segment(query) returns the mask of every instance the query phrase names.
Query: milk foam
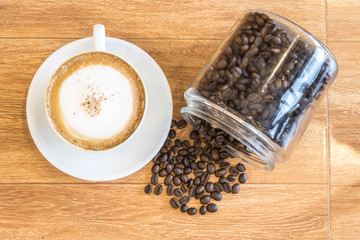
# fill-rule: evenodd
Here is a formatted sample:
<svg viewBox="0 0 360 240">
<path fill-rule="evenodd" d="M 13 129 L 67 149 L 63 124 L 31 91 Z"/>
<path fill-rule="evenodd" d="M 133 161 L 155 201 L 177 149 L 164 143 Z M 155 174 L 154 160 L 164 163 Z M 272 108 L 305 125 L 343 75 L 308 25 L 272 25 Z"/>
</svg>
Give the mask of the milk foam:
<svg viewBox="0 0 360 240">
<path fill-rule="evenodd" d="M 127 124 L 131 116 L 133 109 L 133 92 L 130 84 L 124 75 L 112 67 L 104 65 L 91 65 L 76 71 L 65 80 L 62 85 L 59 94 L 59 99 L 60 107 L 67 125 L 81 136 L 77 137 L 86 137 L 100 139 L 105 139 L 113 136 L 122 131 Z"/>
</svg>

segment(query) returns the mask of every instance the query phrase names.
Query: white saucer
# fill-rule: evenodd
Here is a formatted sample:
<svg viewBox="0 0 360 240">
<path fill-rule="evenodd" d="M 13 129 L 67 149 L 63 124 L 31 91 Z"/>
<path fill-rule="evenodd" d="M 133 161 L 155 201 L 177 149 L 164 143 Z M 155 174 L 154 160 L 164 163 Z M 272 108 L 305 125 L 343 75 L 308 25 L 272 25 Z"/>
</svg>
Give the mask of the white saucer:
<svg viewBox="0 0 360 240">
<path fill-rule="evenodd" d="M 45 110 L 45 95 L 46 89 L 52 75 L 59 66 L 66 60 L 75 55 L 92 50 L 92 37 L 78 40 L 70 43 L 60 48 L 45 60 L 36 73 L 28 90 L 26 111 L 28 126 L 33 139 L 37 147 L 45 158 L 57 168 L 62 171 L 74 177 L 86 180 L 99 181 L 104 181 L 122 178 L 135 172 L 144 166 L 154 157 L 161 147 L 167 137 L 171 122 L 172 116 L 172 98 L 170 89 L 166 78 L 160 67 L 157 64 L 146 52 L 134 45 L 126 41 L 114 38 L 106 37 L 106 50 L 119 56 L 127 60 L 137 71 L 142 78 L 148 95 L 148 105 L 147 114 L 141 127 L 134 137 L 123 145 L 111 150 L 100 152 L 89 152 L 78 149 L 63 141 L 54 131 L 51 127 L 48 121 Z"/>
</svg>

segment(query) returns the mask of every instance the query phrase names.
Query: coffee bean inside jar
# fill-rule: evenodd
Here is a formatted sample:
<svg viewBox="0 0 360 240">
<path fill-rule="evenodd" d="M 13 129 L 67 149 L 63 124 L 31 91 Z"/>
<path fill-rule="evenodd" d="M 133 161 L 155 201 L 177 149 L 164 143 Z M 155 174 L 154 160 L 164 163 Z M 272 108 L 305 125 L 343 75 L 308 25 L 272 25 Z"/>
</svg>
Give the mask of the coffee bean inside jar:
<svg viewBox="0 0 360 240">
<path fill-rule="evenodd" d="M 213 136 L 204 126 L 204 122 L 225 132 L 229 136 L 217 136 L 215 140 L 216 144 L 229 153 L 240 158 L 244 161 L 265 169 L 272 170 L 276 162 L 286 160 L 304 132 L 313 114 L 313 109 L 317 108 L 320 102 L 337 73 L 337 65 L 333 56 L 325 46 L 313 36 L 300 27 L 277 15 L 263 11 L 250 11 L 243 15 L 235 24 L 214 54 L 203 68 L 185 93 L 187 104 L 181 111 L 184 117 L 199 133 Z"/>
</svg>

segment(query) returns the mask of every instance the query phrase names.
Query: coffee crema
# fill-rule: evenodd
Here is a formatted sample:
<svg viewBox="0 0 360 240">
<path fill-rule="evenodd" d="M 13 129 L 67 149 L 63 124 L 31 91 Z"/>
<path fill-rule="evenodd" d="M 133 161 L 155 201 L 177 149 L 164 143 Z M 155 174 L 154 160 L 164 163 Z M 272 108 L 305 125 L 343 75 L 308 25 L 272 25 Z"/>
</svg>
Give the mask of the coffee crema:
<svg viewBox="0 0 360 240">
<path fill-rule="evenodd" d="M 93 51 L 78 55 L 66 61 L 53 75 L 47 91 L 46 102 L 48 114 L 55 129 L 61 136 L 74 145 L 83 149 L 97 151 L 110 149 L 122 143 L 131 136 L 138 126 L 144 114 L 145 108 L 145 90 L 141 79 L 138 74 L 126 61 L 110 53 Z"/>
</svg>

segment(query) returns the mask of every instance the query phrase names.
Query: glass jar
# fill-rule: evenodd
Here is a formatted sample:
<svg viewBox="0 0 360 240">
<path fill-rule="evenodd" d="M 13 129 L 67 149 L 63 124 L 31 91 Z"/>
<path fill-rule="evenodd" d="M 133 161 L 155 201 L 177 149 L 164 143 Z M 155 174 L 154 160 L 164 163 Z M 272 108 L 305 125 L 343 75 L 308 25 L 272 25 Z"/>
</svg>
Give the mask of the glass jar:
<svg viewBox="0 0 360 240">
<path fill-rule="evenodd" d="M 319 40 L 299 26 L 284 18 L 269 12 L 257 10 L 251 10 L 244 13 L 236 22 L 213 55 L 204 66 L 184 94 L 187 105 L 181 111 L 184 118 L 210 141 L 212 137 L 209 129 L 215 128 L 225 135 L 213 141 L 229 153 L 245 162 L 267 170 L 274 169 L 276 162 L 287 160 L 303 134 L 317 108 L 337 74 L 337 64 L 335 58 L 330 52 Z"/>
</svg>

